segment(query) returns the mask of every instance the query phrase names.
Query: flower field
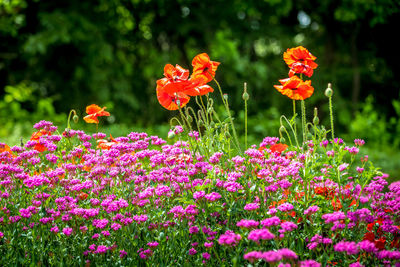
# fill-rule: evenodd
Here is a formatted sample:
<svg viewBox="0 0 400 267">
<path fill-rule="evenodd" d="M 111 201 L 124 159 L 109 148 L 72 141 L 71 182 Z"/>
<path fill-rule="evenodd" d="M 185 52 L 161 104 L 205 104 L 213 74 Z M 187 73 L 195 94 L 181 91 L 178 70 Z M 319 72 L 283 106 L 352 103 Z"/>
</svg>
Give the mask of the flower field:
<svg viewBox="0 0 400 267">
<path fill-rule="evenodd" d="M 314 90 L 310 80 L 303 81 L 302 74 L 310 78 L 317 67 L 314 56 L 302 47 L 288 49 L 283 57 L 289 68 L 289 78 L 280 80 L 281 85 L 274 86 L 278 91 L 293 100 L 293 118 L 281 117 L 280 137 L 265 137 L 259 145 L 249 145 L 239 143 L 229 108 L 228 99 L 215 79 L 219 62 L 211 61 L 207 54 L 200 54 L 193 59 L 193 74 L 180 66 L 167 64 L 164 69 L 164 78 L 157 81 L 156 96 L 161 105 L 169 110 L 179 110 L 179 116 L 171 120 L 171 130 L 167 137 L 150 136 L 144 132 L 131 132 L 127 136 L 113 137 L 99 131 L 99 117 L 111 115 L 105 109 L 93 104 L 87 107 L 85 122 L 96 124 L 96 132 L 91 134 L 71 128 L 69 119 L 67 129 L 61 130 L 50 121 L 41 121 L 35 124 L 31 139 L 20 146 L 10 146 L 0 142 L 0 265 L 46 266 L 52 265 L 83 266 L 275 266 L 400 266 L 400 181 L 387 185 L 387 175 L 369 161 L 367 155 L 360 155 L 359 148 L 366 144 L 358 138 L 349 144 L 334 135 L 332 99 L 333 92 L 330 86 L 326 92 L 330 105 L 331 124 L 328 130 L 319 124 L 318 113 L 315 109 L 312 122 L 307 122 L 304 100 L 312 96 Z M 211 95 L 214 89 L 208 84 L 213 81 L 217 85 L 227 116 L 225 120 L 215 112 Z M 194 98 L 200 109 L 196 111 L 186 105 Z M 297 118 L 297 101 L 301 101 L 301 118 Z M 243 98 L 246 105 L 249 96 L 245 87 Z M 73 110 L 73 120 L 79 119 Z"/>
</svg>

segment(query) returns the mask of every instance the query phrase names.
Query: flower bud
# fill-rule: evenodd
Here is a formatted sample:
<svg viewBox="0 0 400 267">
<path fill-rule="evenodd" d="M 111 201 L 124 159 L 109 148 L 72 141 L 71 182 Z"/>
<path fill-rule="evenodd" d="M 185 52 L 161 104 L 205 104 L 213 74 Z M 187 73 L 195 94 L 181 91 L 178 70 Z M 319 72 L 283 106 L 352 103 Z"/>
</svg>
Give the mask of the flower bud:
<svg viewBox="0 0 400 267">
<path fill-rule="evenodd" d="M 193 122 L 193 120 L 192 116 L 189 115 L 187 118 L 188 122 L 191 123 Z"/>
<path fill-rule="evenodd" d="M 243 100 L 246 101 L 249 99 L 249 94 L 247 92 L 247 83 L 244 83 L 244 92 L 242 96 Z"/>
<path fill-rule="evenodd" d="M 286 143 L 286 139 L 283 137 L 280 138 L 280 143 Z"/>
<path fill-rule="evenodd" d="M 317 116 L 313 118 L 313 123 L 314 125 L 318 125 L 319 123 L 319 119 Z"/>
<path fill-rule="evenodd" d="M 173 131 L 169 131 L 168 136 L 169 139 L 171 139 L 175 137 L 175 132 Z"/>
<path fill-rule="evenodd" d="M 318 115 L 318 110 L 316 106 L 314 109 L 314 117 L 317 117 Z"/>
<path fill-rule="evenodd" d="M 79 119 L 79 117 L 75 114 L 73 117 L 73 121 L 76 123 L 78 123 Z"/>
<path fill-rule="evenodd" d="M 333 93 L 333 90 L 331 88 L 331 83 L 328 83 L 328 87 L 325 91 L 325 96 L 330 97 L 332 97 Z"/>
<path fill-rule="evenodd" d="M 226 100 L 228 100 L 228 94 L 223 94 L 223 98 Z"/>
<path fill-rule="evenodd" d="M 246 92 L 244 92 L 242 96 L 243 100 L 247 101 L 249 98 L 249 94 Z"/>
</svg>

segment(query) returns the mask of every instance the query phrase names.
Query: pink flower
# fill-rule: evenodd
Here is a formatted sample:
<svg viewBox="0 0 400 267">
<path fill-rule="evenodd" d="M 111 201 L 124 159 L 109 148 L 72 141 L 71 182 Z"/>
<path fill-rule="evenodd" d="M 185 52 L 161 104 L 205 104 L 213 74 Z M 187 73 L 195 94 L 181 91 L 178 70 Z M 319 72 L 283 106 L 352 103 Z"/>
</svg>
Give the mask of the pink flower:
<svg viewBox="0 0 400 267">
<path fill-rule="evenodd" d="M 72 234 L 73 229 L 69 227 L 64 227 L 66 228 L 62 228 L 64 229 L 62 230 L 65 235 L 68 236 Z"/>
</svg>

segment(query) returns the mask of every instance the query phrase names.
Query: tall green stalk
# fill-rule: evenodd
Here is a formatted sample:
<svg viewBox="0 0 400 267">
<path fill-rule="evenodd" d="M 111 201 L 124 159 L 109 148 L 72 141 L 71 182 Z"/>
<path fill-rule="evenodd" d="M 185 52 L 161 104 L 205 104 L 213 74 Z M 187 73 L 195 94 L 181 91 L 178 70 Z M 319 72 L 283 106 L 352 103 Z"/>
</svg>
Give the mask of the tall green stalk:
<svg viewBox="0 0 400 267">
<path fill-rule="evenodd" d="M 249 94 L 247 92 L 247 83 L 244 83 L 244 92 L 242 96 L 243 99 L 245 104 L 245 112 L 244 116 L 245 126 L 245 149 L 247 149 L 247 102 L 249 98 Z"/>
<path fill-rule="evenodd" d="M 221 87 L 216 79 L 213 76 L 213 79 L 215 82 L 218 88 L 224 105 L 230 121 L 233 133 L 237 148 L 240 154 L 241 154 L 241 150 L 240 146 L 236 132 L 236 130 L 233 121 L 230 111 L 228 103 L 228 100 L 224 98 L 224 96 Z"/>
<path fill-rule="evenodd" d="M 332 141 L 334 138 L 334 130 L 333 113 L 333 109 L 332 100 L 333 90 L 331 88 L 331 83 L 328 83 L 328 87 L 325 91 L 325 95 L 328 97 L 329 101 L 329 105 L 330 119 L 331 127 Z"/>
</svg>

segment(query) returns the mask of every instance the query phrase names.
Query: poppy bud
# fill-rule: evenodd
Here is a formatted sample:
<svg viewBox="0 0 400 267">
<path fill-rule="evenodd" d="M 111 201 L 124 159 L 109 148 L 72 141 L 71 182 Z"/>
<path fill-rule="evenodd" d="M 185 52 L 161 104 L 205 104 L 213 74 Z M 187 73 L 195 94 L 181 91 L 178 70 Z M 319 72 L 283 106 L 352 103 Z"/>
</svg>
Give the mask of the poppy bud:
<svg viewBox="0 0 400 267">
<path fill-rule="evenodd" d="M 314 111 L 314 117 L 317 117 L 318 115 L 318 110 L 315 106 Z"/>
<path fill-rule="evenodd" d="M 168 136 L 169 139 L 171 139 L 175 137 L 175 132 L 173 131 L 169 131 Z"/>
<path fill-rule="evenodd" d="M 207 111 L 210 115 L 214 110 L 213 107 L 209 107 Z"/>
<path fill-rule="evenodd" d="M 228 94 L 223 94 L 223 98 L 226 100 L 228 100 Z"/>
<path fill-rule="evenodd" d="M 203 120 L 201 119 L 200 118 L 198 122 L 199 126 L 203 125 Z"/>
<path fill-rule="evenodd" d="M 244 92 L 242 96 L 243 100 L 247 101 L 249 98 L 249 94 L 246 92 Z"/>
<path fill-rule="evenodd" d="M 318 117 L 314 117 L 313 119 L 313 123 L 314 125 L 318 125 L 319 123 L 319 118 Z"/>
<path fill-rule="evenodd" d="M 192 116 L 188 116 L 187 119 L 190 124 L 191 122 L 192 124 L 193 120 Z"/>
<path fill-rule="evenodd" d="M 287 140 L 283 137 L 280 138 L 280 143 L 285 143 L 286 141 Z"/>
<path fill-rule="evenodd" d="M 333 90 L 331 88 L 331 83 L 328 83 L 328 87 L 325 91 L 325 96 L 330 97 L 333 95 Z"/>
<path fill-rule="evenodd" d="M 79 117 L 75 114 L 73 117 L 73 121 L 76 123 L 78 123 L 79 119 Z"/>
<path fill-rule="evenodd" d="M 244 83 L 244 92 L 242 96 L 243 100 L 246 101 L 249 99 L 249 94 L 247 92 L 247 83 Z"/>
<path fill-rule="evenodd" d="M 216 122 L 212 121 L 210 123 L 211 128 L 214 128 L 215 127 L 215 123 Z"/>
</svg>

